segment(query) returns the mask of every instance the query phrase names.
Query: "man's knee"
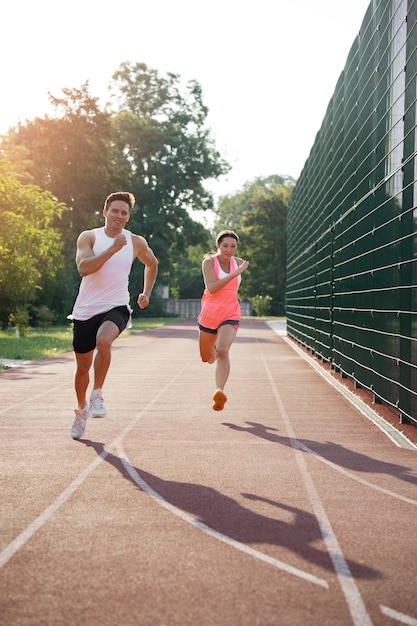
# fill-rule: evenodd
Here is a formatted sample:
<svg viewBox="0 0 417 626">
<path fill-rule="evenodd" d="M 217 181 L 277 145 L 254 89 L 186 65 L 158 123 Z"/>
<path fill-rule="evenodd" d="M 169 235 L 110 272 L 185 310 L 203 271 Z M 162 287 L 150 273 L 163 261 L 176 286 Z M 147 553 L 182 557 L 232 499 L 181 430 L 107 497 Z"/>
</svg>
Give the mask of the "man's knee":
<svg viewBox="0 0 417 626">
<path fill-rule="evenodd" d="M 101 336 L 97 337 L 96 347 L 99 352 L 106 352 L 110 351 L 112 343 L 113 340 L 108 337 L 104 336 Z"/>
</svg>

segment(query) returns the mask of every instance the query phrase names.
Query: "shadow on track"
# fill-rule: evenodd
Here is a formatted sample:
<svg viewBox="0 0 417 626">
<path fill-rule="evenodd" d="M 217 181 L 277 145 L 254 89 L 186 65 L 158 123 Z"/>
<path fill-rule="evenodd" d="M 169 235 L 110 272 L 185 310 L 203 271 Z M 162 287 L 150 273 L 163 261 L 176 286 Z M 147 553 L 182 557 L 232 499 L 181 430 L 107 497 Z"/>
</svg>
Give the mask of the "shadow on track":
<svg viewBox="0 0 417 626">
<path fill-rule="evenodd" d="M 203 485 L 166 480 L 138 468 L 134 468 L 144 482 L 169 504 L 189 514 L 196 520 L 213 530 L 242 544 L 267 544 L 285 547 L 309 562 L 329 571 L 334 571 L 331 560 L 327 552 L 316 547 L 312 544 L 322 541 L 322 536 L 315 516 L 301 509 L 252 494 L 242 493 L 242 497 L 250 501 L 267 503 L 273 507 L 291 513 L 293 517 L 292 522 L 283 521 L 279 519 L 263 515 L 243 506 L 232 498 L 221 493 L 215 489 Z M 98 455 L 111 465 L 126 479 L 138 486 L 124 467 L 122 459 L 104 449 L 104 444 L 87 440 L 78 440 L 83 444 L 94 449 Z M 353 577 L 365 579 L 380 579 L 379 572 L 363 564 L 347 560 Z"/>
<path fill-rule="evenodd" d="M 247 427 L 225 422 L 223 424 L 231 429 L 242 432 L 245 432 L 256 437 L 290 447 L 296 448 L 307 453 L 318 455 L 338 466 L 357 472 L 386 474 L 394 477 L 406 482 L 417 484 L 417 477 L 410 468 L 392 463 L 385 462 L 351 450 L 333 442 L 320 442 L 302 439 L 295 439 L 277 434 L 278 429 L 254 422 L 244 422 L 249 425 Z"/>
</svg>

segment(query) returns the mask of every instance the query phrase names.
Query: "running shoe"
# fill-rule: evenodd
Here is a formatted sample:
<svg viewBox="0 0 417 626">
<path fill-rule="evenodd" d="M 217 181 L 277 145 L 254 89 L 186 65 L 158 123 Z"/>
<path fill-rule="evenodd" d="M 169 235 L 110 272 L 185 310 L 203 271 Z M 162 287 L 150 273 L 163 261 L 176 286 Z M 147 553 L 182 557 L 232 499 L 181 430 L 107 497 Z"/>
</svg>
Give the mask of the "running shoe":
<svg viewBox="0 0 417 626">
<path fill-rule="evenodd" d="M 213 410 L 218 411 L 222 411 L 227 400 L 227 397 L 221 389 L 218 389 L 214 394 L 212 400 L 213 398 Z"/>
<path fill-rule="evenodd" d="M 103 398 L 100 396 L 98 396 L 90 399 L 90 415 L 95 418 L 101 418 L 106 416 L 107 412 L 105 407 Z"/>
<path fill-rule="evenodd" d="M 77 439 L 81 438 L 84 434 L 86 430 L 86 424 L 87 418 L 90 416 L 87 405 L 83 410 L 79 409 L 75 409 L 74 413 L 75 413 L 71 429 L 71 435 L 73 439 Z"/>
</svg>

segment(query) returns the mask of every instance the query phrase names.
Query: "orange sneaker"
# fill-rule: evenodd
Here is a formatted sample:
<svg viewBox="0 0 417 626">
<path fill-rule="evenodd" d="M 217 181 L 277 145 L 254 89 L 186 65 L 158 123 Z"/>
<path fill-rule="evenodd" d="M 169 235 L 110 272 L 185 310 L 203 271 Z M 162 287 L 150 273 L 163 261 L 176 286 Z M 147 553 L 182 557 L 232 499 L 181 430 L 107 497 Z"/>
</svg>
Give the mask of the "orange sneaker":
<svg viewBox="0 0 417 626">
<path fill-rule="evenodd" d="M 212 400 L 213 398 L 213 410 L 218 411 L 222 411 L 227 400 L 227 397 L 221 389 L 218 389 L 214 394 Z"/>
</svg>

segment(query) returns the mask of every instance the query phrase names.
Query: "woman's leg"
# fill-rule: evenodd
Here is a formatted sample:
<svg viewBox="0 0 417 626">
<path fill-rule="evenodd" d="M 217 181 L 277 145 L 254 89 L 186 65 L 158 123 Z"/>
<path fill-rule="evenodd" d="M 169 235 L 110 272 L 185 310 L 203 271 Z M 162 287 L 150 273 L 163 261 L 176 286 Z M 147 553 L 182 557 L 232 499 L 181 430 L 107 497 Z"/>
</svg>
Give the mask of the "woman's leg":
<svg viewBox="0 0 417 626">
<path fill-rule="evenodd" d="M 199 332 L 199 345 L 201 360 L 204 362 L 213 363 L 215 359 L 215 345 L 217 337 L 217 334 L 205 332 L 200 329 Z"/>
<path fill-rule="evenodd" d="M 223 390 L 225 386 L 229 376 L 230 369 L 229 350 L 236 336 L 236 329 L 231 325 L 225 324 L 218 329 L 217 338 L 215 348 L 217 357 L 215 379 L 217 389 Z"/>
</svg>

